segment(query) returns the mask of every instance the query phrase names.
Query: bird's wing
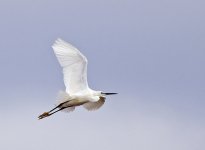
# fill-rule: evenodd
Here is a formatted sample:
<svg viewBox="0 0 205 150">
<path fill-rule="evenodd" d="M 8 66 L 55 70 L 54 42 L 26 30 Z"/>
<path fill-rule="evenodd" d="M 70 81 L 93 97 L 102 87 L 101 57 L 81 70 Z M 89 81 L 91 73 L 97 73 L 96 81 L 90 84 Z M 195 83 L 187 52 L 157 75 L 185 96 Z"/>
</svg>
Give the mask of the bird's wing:
<svg viewBox="0 0 205 150">
<path fill-rule="evenodd" d="M 90 110 L 88 111 L 95 110 L 96 110 L 100 108 L 105 102 L 105 97 L 100 97 L 100 99 L 96 102 L 90 102 L 86 103 L 83 105 L 85 109 Z"/>
<path fill-rule="evenodd" d="M 60 111 L 68 113 L 74 111 L 75 109 L 75 107 L 68 107 Z"/>
<path fill-rule="evenodd" d="M 76 48 L 70 44 L 60 39 L 57 39 L 53 45 L 52 47 L 54 51 L 59 62 L 63 69 L 64 79 L 64 83 L 66 87 L 66 92 L 70 94 L 76 93 L 80 91 L 82 91 L 88 89 L 87 76 L 87 60 L 85 56 Z"/>
</svg>

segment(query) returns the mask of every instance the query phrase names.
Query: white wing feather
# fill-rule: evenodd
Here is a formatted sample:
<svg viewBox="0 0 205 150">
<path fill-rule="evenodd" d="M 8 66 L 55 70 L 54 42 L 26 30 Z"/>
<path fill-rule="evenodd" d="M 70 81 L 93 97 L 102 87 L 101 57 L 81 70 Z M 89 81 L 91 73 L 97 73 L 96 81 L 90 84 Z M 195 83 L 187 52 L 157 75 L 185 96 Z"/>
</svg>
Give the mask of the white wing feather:
<svg viewBox="0 0 205 150">
<path fill-rule="evenodd" d="M 54 51 L 59 62 L 63 69 L 64 79 L 64 83 L 66 87 L 66 92 L 70 94 L 72 94 L 85 90 L 89 89 L 87 81 L 87 58 L 76 48 L 70 44 L 60 39 L 57 39 L 52 47 Z"/>
<path fill-rule="evenodd" d="M 105 102 L 105 97 L 100 97 L 100 99 L 98 101 L 94 102 L 90 102 L 83 104 L 84 108 L 90 111 L 99 109 Z"/>
</svg>

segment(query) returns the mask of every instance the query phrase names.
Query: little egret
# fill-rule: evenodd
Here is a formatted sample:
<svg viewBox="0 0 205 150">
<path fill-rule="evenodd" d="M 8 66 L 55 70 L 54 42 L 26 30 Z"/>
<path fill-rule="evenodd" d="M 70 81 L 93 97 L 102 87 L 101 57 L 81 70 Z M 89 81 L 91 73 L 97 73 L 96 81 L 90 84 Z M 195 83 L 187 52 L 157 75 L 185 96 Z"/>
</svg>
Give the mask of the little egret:
<svg viewBox="0 0 205 150">
<path fill-rule="evenodd" d="M 107 95 L 118 94 L 116 93 L 107 93 L 100 91 L 95 91 L 89 88 L 87 81 L 87 58 L 76 48 L 70 44 L 66 42 L 61 39 L 57 39 L 53 45 L 52 47 L 57 58 L 62 68 L 63 68 L 64 82 L 66 89 L 65 91 L 61 91 L 59 92 L 59 96 L 57 100 L 56 107 L 51 110 L 47 112 L 45 112 L 38 117 L 40 119 L 50 116 L 57 112 L 62 111 L 71 112 L 69 111 L 74 111 L 75 107 L 78 106 L 82 105 L 88 110 L 94 110 L 98 109 L 104 104 L 106 96 Z"/>
</svg>

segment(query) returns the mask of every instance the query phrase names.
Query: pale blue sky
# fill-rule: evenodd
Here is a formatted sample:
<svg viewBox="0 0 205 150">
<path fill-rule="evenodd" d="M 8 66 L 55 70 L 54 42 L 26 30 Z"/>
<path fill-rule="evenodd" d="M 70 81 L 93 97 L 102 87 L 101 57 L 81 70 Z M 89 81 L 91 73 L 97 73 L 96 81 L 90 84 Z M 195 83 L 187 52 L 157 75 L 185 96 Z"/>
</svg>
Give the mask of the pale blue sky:
<svg viewBox="0 0 205 150">
<path fill-rule="evenodd" d="M 0 114 L 2 120 L 0 126 L 1 138 L 0 149 L 8 150 L 45 149 L 53 150 L 60 149 L 100 149 L 161 150 L 199 150 L 204 149 L 205 129 L 205 112 L 204 108 L 205 102 L 205 72 L 204 68 L 205 64 L 205 13 L 204 9 L 205 1 L 201 0 L 125 0 L 105 0 L 101 1 L 91 0 L 38 0 L 34 1 L 28 0 L 2 0 L 0 4 L 0 48 L 1 52 L 0 59 L 1 76 L 0 80 L 1 98 L 0 103 L 1 107 Z M 100 110 L 93 112 L 88 112 L 81 107 L 71 114 L 59 113 L 52 117 L 41 121 L 36 120 L 39 114 L 52 108 L 59 90 L 64 89 L 61 70 L 52 50 L 51 46 L 58 36 L 74 45 L 89 59 L 88 72 L 88 78 L 91 88 L 108 92 L 119 92 L 119 95 L 108 97 L 106 103 Z"/>
</svg>

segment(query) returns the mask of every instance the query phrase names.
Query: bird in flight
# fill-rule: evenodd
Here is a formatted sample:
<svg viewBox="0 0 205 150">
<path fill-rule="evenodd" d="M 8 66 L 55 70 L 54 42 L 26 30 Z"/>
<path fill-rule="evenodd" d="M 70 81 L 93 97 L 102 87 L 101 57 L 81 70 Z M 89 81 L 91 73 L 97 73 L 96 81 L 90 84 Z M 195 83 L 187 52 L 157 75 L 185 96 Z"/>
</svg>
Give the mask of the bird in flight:
<svg viewBox="0 0 205 150">
<path fill-rule="evenodd" d="M 65 91 L 60 91 L 59 94 L 56 105 L 57 106 L 47 112 L 45 112 L 38 117 L 40 119 L 50 116 L 56 113 L 56 112 L 63 111 L 67 112 L 74 111 L 75 107 L 82 105 L 85 109 L 90 110 L 94 110 L 98 109 L 103 105 L 105 101 L 106 95 L 111 95 L 116 94 L 118 93 L 107 93 L 100 91 L 96 91 L 89 88 L 87 81 L 87 59 L 77 48 L 66 42 L 61 39 L 57 39 L 53 45 L 52 47 L 57 58 L 63 70 L 64 80 L 64 82 L 66 89 Z"/>
</svg>

